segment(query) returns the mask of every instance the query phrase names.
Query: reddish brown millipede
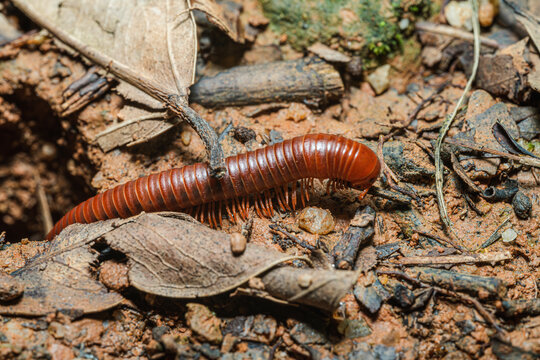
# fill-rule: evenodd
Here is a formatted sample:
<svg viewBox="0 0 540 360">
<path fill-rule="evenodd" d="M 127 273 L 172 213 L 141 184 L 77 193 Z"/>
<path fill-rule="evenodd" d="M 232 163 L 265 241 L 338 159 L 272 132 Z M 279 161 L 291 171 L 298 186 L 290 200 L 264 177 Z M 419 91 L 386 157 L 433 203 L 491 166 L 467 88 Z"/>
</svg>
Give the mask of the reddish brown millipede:
<svg viewBox="0 0 540 360">
<path fill-rule="evenodd" d="M 226 158 L 227 174 L 220 179 L 212 177 L 207 164 L 199 163 L 154 174 L 114 187 L 83 202 L 67 213 L 54 227 L 47 236 L 48 241 L 52 239 L 63 229 L 72 223 L 87 223 L 119 217 L 126 218 L 142 212 L 173 211 L 190 211 L 203 222 L 206 216 L 212 226 L 221 225 L 223 208 L 231 221 L 236 221 L 238 215 L 243 219 L 247 218 L 250 199 L 254 200 L 255 209 L 258 215 L 270 217 L 274 213 L 272 195 L 282 210 L 295 209 L 299 198 L 303 205 L 308 198 L 307 189 L 314 178 L 329 179 L 328 189 L 350 187 L 362 191 L 362 197 L 378 177 L 380 170 L 380 164 L 374 152 L 364 145 L 341 136 L 324 134 L 312 134 L 298 137 L 253 151 Z M 300 191 L 296 188 L 299 180 Z"/>
</svg>

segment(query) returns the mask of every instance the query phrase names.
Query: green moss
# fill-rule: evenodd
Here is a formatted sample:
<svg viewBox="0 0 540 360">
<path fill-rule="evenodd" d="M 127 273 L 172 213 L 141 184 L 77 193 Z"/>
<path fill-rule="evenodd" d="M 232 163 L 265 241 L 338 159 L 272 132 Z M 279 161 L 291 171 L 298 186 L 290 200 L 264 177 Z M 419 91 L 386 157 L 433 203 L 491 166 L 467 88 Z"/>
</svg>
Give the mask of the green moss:
<svg viewBox="0 0 540 360">
<path fill-rule="evenodd" d="M 300 51 L 319 41 L 330 46 L 337 45 L 340 50 L 352 54 L 367 57 L 378 58 L 387 56 L 402 46 L 404 34 L 398 25 L 401 19 L 411 19 L 425 15 L 429 8 L 431 0 L 308 0 L 302 1 L 280 0 L 260 0 L 266 15 L 270 20 L 273 30 L 287 35 L 288 41 L 292 47 Z"/>
</svg>

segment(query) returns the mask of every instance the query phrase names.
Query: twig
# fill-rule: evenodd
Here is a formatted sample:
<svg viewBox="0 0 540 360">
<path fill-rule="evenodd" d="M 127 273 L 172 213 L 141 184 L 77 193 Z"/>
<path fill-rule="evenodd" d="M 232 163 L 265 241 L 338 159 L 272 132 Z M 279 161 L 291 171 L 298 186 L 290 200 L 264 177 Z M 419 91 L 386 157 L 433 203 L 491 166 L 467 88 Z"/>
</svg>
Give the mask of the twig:
<svg viewBox="0 0 540 360">
<path fill-rule="evenodd" d="M 462 181 L 466 183 L 470 189 L 477 193 L 482 193 L 483 190 L 473 182 L 470 178 L 466 173 L 464 168 L 461 165 L 455 153 L 451 151 L 451 160 L 453 168 L 456 174 L 460 177 Z"/>
<path fill-rule="evenodd" d="M 476 249 L 478 250 L 486 248 L 491 245 L 500 238 L 500 234 L 499 233 L 503 226 L 505 226 L 511 218 L 511 215 L 504 220 L 502 222 L 495 230 L 485 242 L 480 246 Z"/>
<path fill-rule="evenodd" d="M 453 242 L 452 240 L 443 238 L 436 235 L 419 230 L 415 229 L 416 230 L 412 230 L 422 236 L 428 237 L 437 241 L 442 244 L 443 243 L 451 245 L 454 248 L 460 251 L 461 252 L 469 251 L 469 250 L 460 245 Z"/>
<path fill-rule="evenodd" d="M 92 62 L 98 65 L 119 78 L 134 86 L 158 100 L 164 103 L 170 111 L 188 123 L 202 139 L 205 145 L 207 152 L 211 174 L 216 177 L 220 177 L 224 175 L 226 170 L 225 165 L 223 151 L 218 141 L 216 133 L 209 124 L 192 109 L 188 105 L 184 104 L 181 97 L 177 94 L 169 94 L 162 86 L 134 71 L 125 65 L 102 53 L 91 48 L 66 32 L 60 29 L 51 22 L 33 11 L 27 2 L 23 0 L 13 0 L 17 7 L 21 10 L 34 22 L 47 30 L 64 43 L 77 51 Z"/>
<path fill-rule="evenodd" d="M 460 264 L 483 263 L 495 263 L 512 259 L 510 252 L 506 251 L 504 252 L 499 252 L 480 254 L 464 254 L 458 255 L 436 256 L 416 256 L 404 257 L 398 260 L 392 261 L 394 263 L 405 266 L 422 265 L 455 265 Z"/>
<path fill-rule="evenodd" d="M 444 179 L 443 170 L 443 166 L 441 158 L 441 149 L 445 136 L 462 105 L 467 94 L 471 88 L 477 72 L 479 62 L 480 48 L 478 10 L 477 0 L 470 0 L 472 5 L 473 11 L 472 19 L 474 35 L 474 61 L 471 75 L 466 85 L 462 95 L 458 101 L 451 115 L 444 121 L 436 142 L 434 154 L 436 170 L 435 174 L 436 182 L 437 197 L 441 219 L 448 230 L 458 239 L 448 215 L 444 198 L 443 187 Z"/>
<path fill-rule="evenodd" d="M 481 216 L 485 215 L 485 213 L 477 207 L 468 194 L 464 193 L 462 195 L 466 201 L 469 206 L 479 215 Z"/>
<path fill-rule="evenodd" d="M 387 184 L 390 188 L 415 200 L 420 207 L 424 207 L 422 201 L 416 192 L 402 187 L 398 185 L 399 181 L 398 177 L 395 174 L 387 165 L 384 160 L 383 148 L 384 140 L 384 136 L 380 134 L 377 150 L 377 154 L 381 163 L 382 172 L 385 176 Z"/>
<path fill-rule="evenodd" d="M 474 41 L 474 36 L 468 32 L 464 30 L 457 29 L 453 27 L 445 25 L 436 24 L 428 22 L 417 22 L 415 25 L 416 30 L 434 33 L 438 34 L 452 37 L 457 38 L 468 41 Z M 489 47 L 498 49 L 502 47 L 494 40 L 486 37 L 480 36 L 480 40 L 481 44 Z"/>
<path fill-rule="evenodd" d="M 491 313 L 487 311 L 479 301 L 474 298 L 470 296 L 445 289 L 438 286 L 433 286 L 425 283 L 402 272 L 398 271 L 391 271 L 377 270 L 377 274 L 383 274 L 400 277 L 417 285 L 423 287 L 433 287 L 437 292 L 446 296 L 453 297 L 458 299 L 462 301 L 473 305 L 478 312 L 484 319 L 488 323 L 494 328 L 496 329 L 499 334 L 503 336 L 507 336 L 507 332 L 502 328 L 498 324 L 495 318 Z"/>
<path fill-rule="evenodd" d="M 495 155 L 515 161 L 523 165 L 535 167 L 540 169 L 540 159 L 536 159 L 532 157 L 523 155 L 516 155 L 508 153 L 485 147 L 486 146 L 472 144 L 453 139 L 445 139 L 444 142 L 446 143 L 471 149 L 476 151 L 483 152 Z"/>
<path fill-rule="evenodd" d="M 298 245 L 311 251 L 316 251 L 315 247 L 299 239 L 299 238 L 285 230 L 281 225 L 277 224 L 270 224 L 268 225 L 273 231 L 281 233 L 287 237 L 288 238 L 294 241 Z"/>
<path fill-rule="evenodd" d="M 44 234 L 47 234 L 52 229 L 54 224 L 52 218 L 51 212 L 48 203 L 47 199 L 46 194 L 41 183 L 40 176 L 36 173 L 34 173 L 34 179 L 36 182 L 36 188 L 38 204 L 39 204 L 40 214 L 42 218 L 44 230 Z"/>
<path fill-rule="evenodd" d="M 273 360 L 275 353 L 277 350 L 281 345 L 283 341 L 283 339 L 281 336 L 272 347 L 269 354 L 268 359 L 269 360 Z"/>
</svg>

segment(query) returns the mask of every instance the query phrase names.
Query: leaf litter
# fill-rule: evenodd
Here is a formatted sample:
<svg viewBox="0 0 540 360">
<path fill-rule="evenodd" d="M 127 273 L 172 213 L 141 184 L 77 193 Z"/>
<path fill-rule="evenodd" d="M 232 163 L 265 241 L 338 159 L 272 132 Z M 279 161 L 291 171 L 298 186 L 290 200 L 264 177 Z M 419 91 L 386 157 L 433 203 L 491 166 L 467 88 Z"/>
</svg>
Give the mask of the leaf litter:
<svg viewBox="0 0 540 360">
<path fill-rule="evenodd" d="M 246 283 L 254 277 L 261 276 L 264 291 L 268 293 L 267 298 L 277 298 L 287 302 L 298 302 L 331 311 L 338 306 L 340 300 L 356 280 L 356 272 L 307 269 L 297 269 L 287 266 L 272 268 L 301 257 L 288 255 L 253 244 L 247 244 L 245 251 L 239 256 L 234 254 L 230 247 L 231 236 L 204 226 L 186 215 L 173 213 L 144 214 L 123 220 L 113 219 L 85 226 L 78 224 L 71 225 L 56 238 L 45 252 L 35 257 L 24 267 L 12 273 L 13 278 L 24 285 L 25 291 L 21 298 L 10 304 L 0 304 L 0 314 L 43 315 L 57 311 L 79 315 L 106 310 L 119 304 L 123 299 L 122 295 L 107 290 L 95 277 L 98 252 L 91 248 L 98 241 L 104 241 L 109 247 L 127 256 L 129 283 L 135 288 L 149 294 L 178 299 L 203 298 L 228 292 Z"/>
</svg>

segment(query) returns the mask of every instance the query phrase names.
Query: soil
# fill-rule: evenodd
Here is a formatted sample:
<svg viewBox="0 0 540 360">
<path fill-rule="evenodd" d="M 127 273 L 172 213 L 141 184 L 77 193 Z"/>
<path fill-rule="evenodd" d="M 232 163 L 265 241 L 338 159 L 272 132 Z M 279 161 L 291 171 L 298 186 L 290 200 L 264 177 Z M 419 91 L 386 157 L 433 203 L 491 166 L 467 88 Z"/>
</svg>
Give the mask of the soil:
<svg viewBox="0 0 540 360">
<path fill-rule="evenodd" d="M 501 186 L 508 177 L 520 180 L 520 189 L 532 200 L 532 211 L 526 220 L 516 216 L 510 201 L 491 202 L 474 195 L 475 211 L 464 196 L 468 193 L 462 181 L 448 168 L 444 190 L 448 214 L 461 244 L 476 250 L 493 234 L 506 217 L 511 218 L 501 231 L 512 227 L 518 237 L 511 243 L 496 242 L 480 253 L 511 252 L 510 261 L 481 264 L 459 264 L 451 267 L 452 271 L 501 279 L 508 292 L 503 299 L 480 299 L 482 306 L 495 316 L 497 322 L 507 333 L 508 343 L 501 345 L 496 330 L 471 303 L 436 292 L 423 306 L 408 309 L 386 300 L 375 314 L 365 310 L 351 291 L 332 315 L 306 307 L 281 305 L 265 300 L 229 294 L 193 301 L 160 298 L 117 284 L 127 299 L 115 309 L 74 319 L 60 312 L 37 318 L 0 316 L 0 359 L 25 358 L 86 359 L 231 358 L 348 358 L 367 356 L 377 359 L 511 359 L 502 355 L 512 345 L 524 354 L 540 353 L 540 317 L 534 315 L 507 319 L 499 315 L 502 300 L 537 299 L 540 257 L 539 187 L 530 168 L 499 167 L 495 175 L 474 180 L 479 187 Z M 58 47 L 51 38 L 28 44 L 2 56 L 0 67 L 0 269 L 10 274 L 45 249 L 46 222 L 38 193 L 42 190 L 53 221 L 57 221 L 66 211 L 94 194 L 149 174 L 206 160 L 205 147 L 195 131 L 183 123 L 162 137 L 141 145 L 102 152 L 93 139 L 113 122 L 125 101 L 112 90 L 70 116 L 62 117 L 63 91 L 86 72 L 90 64 Z M 323 109 L 313 109 L 304 104 L 257 105 L 208 109 L 193 103 L 192 107 L 220 134 L 232 123 L 235 130 L 225 135 L 222 144 L 226 157 L 266 146 L 272 137 L 290 138 L 309 133 L 332 133 L 358 140 L 376 150 L 379 135 L 388 135 L 440 86 L 445 87 L 433 101 L 420 109 L 414 129 L 394 133 L 384 146 L 402 146 L 402 160 L 408 167 L 394 165 L 384 157 L 403 185 L 413 187 L 421 200 L 403 206 L 371 194 L 358 202 L 356 190 L 345 190 L 326 195 L 326 185 L 315 182 L 309 205 L 330 211 L 336 222 L 333 230 L 327 235 L 311 234 L 298 228 L 297 213 L 282 212 L 280 222 L 307 244 L 331 250 L 349 227 L 357 209 L 369 205 L 377 212 L 371 247 L 400 243 L 399 256 L 430 256 L 448 251 L 446 245 L 417 236 L 416 229 L 447 239 L 435 195 L 434 164 L 430 152 L 418 144 L 430 146 L 443 120 L 461 95 L 468 76 L 459 68 L 446 71 L 428 68 L 417 59 L 398 54 L 388 60 L 392 65 L 389 89 L 377 96 L 365 78 L 344 76 L 346 91 L 341 101 Z M 256 40 L 240 51 L 235 64 L 260 64 L 272 59 L 293 59 L 303 56 L 263 22 Z M 254 216 L 248 241 L 294 255 L 307 255 L 311 251 L 271 232 L 268 226 L 275 220 Z M 357 285 L 372 284 L 376 276 L 383 285 L 398 281 L 410 292 L 419 290 L 415 283 L 369 271 L 360 275 Z M 475 114 L 461 112 L 450 131 L 450 137 L 468 128 L 463 123 Z M 266 17 L 249 1 L 244 1 L 254 23 Z M 376 270 L 400 269 L 386 260 L 378 262 Z M 228 225 L 221 230 L 230 233 L 241 231 L 241 225 Z M 491 95 L 492 104 L 505 103 L 511 108 L 517 105 Z M 268 43 L 274 44 L 272 52 L 280 56 L 268 56 Z M 371 330 L 357 337 L 361 326 Z M 389 188 L 381 178 L 375 186 Z M 116 283 L 114 274 L 106 283 Z M 491 106 L 476 110 L 477 115 Z"/>
</svg>

